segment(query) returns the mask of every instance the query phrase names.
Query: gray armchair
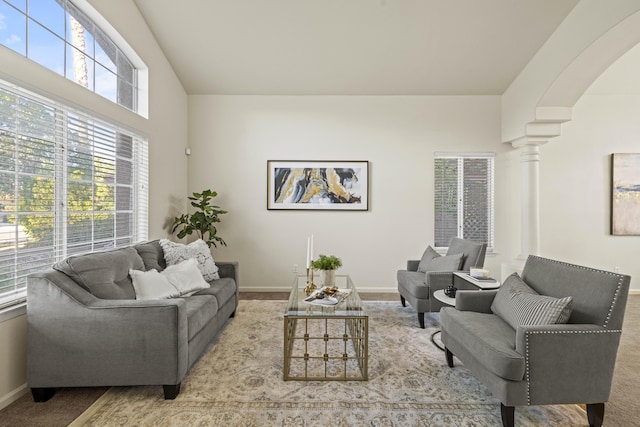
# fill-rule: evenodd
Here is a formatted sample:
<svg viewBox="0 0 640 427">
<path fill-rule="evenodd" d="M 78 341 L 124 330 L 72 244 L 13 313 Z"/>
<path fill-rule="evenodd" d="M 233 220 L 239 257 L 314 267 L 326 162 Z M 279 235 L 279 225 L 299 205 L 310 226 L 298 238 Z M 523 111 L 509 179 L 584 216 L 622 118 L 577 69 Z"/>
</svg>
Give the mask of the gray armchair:
<svg viewBox="0 0 640 427">
<path fill-rule="evenodd" d="M 473 267 L 481 268 L 484 264 L 487 244 L 465 239 L 453 238 L 450 243 L 447 253 L 445 257 L 450 258 L 461 255 L 458 267 L 451 268 L 449 263 L 441 263 L 432 267 L 425 263 L 426 259 L 434 255 L 433 250 L 429 246 L 423 256 L 422 260 L 408 260 L 406 270 L 398 270 L 397 275 L 398 289 L 402 305 L 406 306 L 407 301 L 417 312 L 420 328 L 424 328 L 424 312 L 438 312 L 445 304 L 434 298 L 433 293 L 438 290 L 444 289 L 453 283 L 453 271 L 468 271 Z"/>
<path fill-rule="evenodd" d="M 443 308 L 440 313 L 442 336 L 448 365 L 453 368 L 453 354 L 500 400 L 503 426 L 514 426 L 514 406 L 581 403 L 586 404 L 589 426 L 601 426 L 604 415 L 604 402 L 608 401 L 621 332 L 630 281 L 629 276 L 592 269 L 529 255 L 521 278 L 515 274 L 505 280 L 498 291 L 471 292 L 461 291 L 456 294 L 456 307 Z M 556 321 L 540 321 L 547 315 L 557 316 Z M 558 301 L 563 301 L 564 308 L 558 307 Z"/>
</svg>

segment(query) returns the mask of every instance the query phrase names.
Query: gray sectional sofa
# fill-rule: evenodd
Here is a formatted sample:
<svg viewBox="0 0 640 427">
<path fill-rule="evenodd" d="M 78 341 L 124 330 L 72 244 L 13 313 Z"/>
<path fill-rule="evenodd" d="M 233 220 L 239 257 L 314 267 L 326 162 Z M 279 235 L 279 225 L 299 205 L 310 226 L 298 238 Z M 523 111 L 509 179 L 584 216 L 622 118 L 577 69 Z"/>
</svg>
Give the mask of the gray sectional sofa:
<svg viewBox="0 0 640 427">
<path fill-rule="evenodd" d="M 230 317 L 234 317 L 238 302 L 238 264 L 234 262 L 217 262 L 220 279 L 209 282 L 210 288 L 201 290 L 192 295 L 177 298 L 138 300 L 128 270 L 163 270 L 166 266 L 162 248 L 157 240 L 124 248 L 72 257 L 52 268 L 29 276 L 27 288 L 28 350 L 28 384 L 36 401 L 47 401 L 58 387 L 152 385 L 163 385 L 165 399 L 174 399 L 179 392 L 181 382 L 189 370 Z"/>
</svg>

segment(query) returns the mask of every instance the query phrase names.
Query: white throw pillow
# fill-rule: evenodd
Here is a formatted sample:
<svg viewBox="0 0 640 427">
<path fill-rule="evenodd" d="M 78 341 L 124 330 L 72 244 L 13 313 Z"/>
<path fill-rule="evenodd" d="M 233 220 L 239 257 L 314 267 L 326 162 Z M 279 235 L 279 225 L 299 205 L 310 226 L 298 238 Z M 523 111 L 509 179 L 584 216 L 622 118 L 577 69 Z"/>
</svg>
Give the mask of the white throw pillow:
<svg viewBox="0 0 640 427">
<path fill-rule="evenodd" d="M 195 259 L 190 259 L 179 264 L 173 265 L 160 272 L 154 269 L 147 271 L 129 270 L 137 300 L 154 299 L 164 299 L 184 296 L 188 296 L 200 290 L 209 288 L 210 286 L 203 278 L 198 267 Z"/>
<path fill-rule="evenodd" d="M 198 267 L 196 259 L 191 258 L 179 264 L 168 266 L 161 274 L 166 277 L 171 284 L 179 291 L 180 296 L 186 296 L 203 289 L 209 288 L 210 286 L 204 279 Z"/>
<path fill-rule="evenodd" d="M 198 267 L 204 279 L 208 282 L 219 279 L 218 269 L 211 255 L 210 249 L 204 241 L 199 239 L 187 245 L 173 242 L 167 239 L 162 239 L 159 241 L 164 253 L 164 258 L 168 266 L 178 264 L 188 259 L 192 258 L 197 259 Z"/>
<path fill-rule="evenodd" d="M 137 300 L 159 299 L 164 299 L 178 297 L 179 293 L 178 289 L 170 283 L 166 277 L 154 269 L 147 271 L 143 271 L 130 269 L 129 273 L 131 277 Z"/>
</svg>

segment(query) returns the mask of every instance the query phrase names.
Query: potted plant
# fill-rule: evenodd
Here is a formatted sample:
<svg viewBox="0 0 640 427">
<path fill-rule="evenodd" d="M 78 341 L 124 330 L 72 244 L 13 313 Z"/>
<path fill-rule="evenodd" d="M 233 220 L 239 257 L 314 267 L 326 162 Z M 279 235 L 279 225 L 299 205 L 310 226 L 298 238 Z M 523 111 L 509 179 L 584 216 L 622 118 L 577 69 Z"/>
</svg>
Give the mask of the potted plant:
<svg viewBox="0 0 640 427">
<path fill-rule="evenodd" d="M 321 281 L 323 286 L 335 286 L 335 270 L 341 267 L 342 263 L 341 259 L 333 255 L 326 255 L 320 254 L 318 259 L 313 261 L 312 266 L 315 269 L 321 271 Z"/>
<path fill-rule="evenodd" d="M 211 200 L 217 196 L 217 192 L 207 189 L 199 193 L 194 192 L 193 195 L 187 198 L 191 201 L 191 205 L 198 210 L 191 214 L 187 213 L 175 218 L 172 227 L 172 233 L 181 228 L 176 237 L 181 239 L 195 232 L 198 237 L 207 243 L 210 248 L 212 246 L 217 247 L 216 242 L 224 246 L 228 245 L 223 239 L 217 235 L 217 230 L 215 224 L 220 222 L 219 216 L 228 212 L 219 207 L 211 204 Z"/>
</svg>

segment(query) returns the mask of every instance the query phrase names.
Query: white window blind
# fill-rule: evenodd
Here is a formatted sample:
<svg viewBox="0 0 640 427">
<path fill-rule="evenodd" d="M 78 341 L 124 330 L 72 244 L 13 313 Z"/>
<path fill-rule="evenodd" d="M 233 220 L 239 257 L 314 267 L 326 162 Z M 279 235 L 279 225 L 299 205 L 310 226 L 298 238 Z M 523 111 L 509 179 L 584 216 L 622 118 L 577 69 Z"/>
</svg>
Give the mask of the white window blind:
<svg viewBox="0 0 640 427">
<path fill-rule="evenodd" d="M 147 143 L 143 138 L 127 130 L 10 85 L 0 82 L 0 308 L 24 300 L 26 277 L 31 273 L 50 266 L 69 255 L 129 245 L 147 238 L 147 218 L 148 166 Z"/>
<path fill-rule="evenodd" d="M 490 153 L 470 154 L 450 154 L 436 153 L 434 161 L 435 204 L 434 237 L 436 247 L 447 248 L 452 237 L 458 237 L 487 243 L 488 250 L 492 250 L 494 242 L 493 230 L 494 216 L 494 199 L 493 195 L 494 179 L 494 155 Z"/>
</svg>

